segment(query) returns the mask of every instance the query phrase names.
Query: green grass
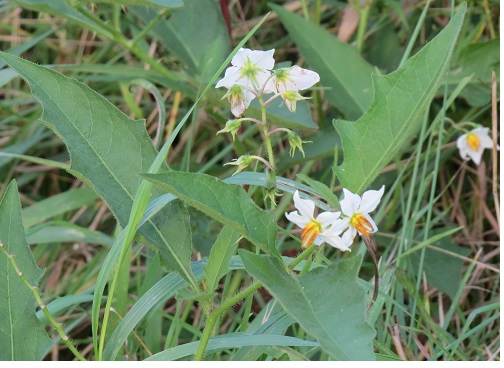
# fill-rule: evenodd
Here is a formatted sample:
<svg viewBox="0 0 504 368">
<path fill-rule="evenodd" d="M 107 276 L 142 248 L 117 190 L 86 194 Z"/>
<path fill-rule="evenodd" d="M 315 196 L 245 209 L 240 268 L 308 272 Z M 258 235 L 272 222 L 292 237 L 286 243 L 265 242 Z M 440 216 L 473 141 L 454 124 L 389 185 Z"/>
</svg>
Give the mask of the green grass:
<svg viewBox="0 0 504 368">
<path fill-rule="evenodd" d="M 377 330 L 373 345 L 378 360 L 500 360 L 500 238 L 498 205 L 499 181 L 490 149 L 485 151 L 481 165 L 462 161 L 455 144 L 462 128 L 472 129 L 470 121 L 492 129 L 491 70 L 499 67 L 498 44 L 491 42 L 499 38 L 498 1 L 468 1 L 468 10 L 449 70 L 413 135 L 375 179 L 373 189 L 386 184 L 386 193 L 373 217 L 380 228 L 376 235 L 381 281 L 378 301 L 367 321 Z M 12 1 L 0 1 L 0 49 L 36 63 L 49 66 L 88 85 L 133 119 L 146 118 L 146 128 L 152 138 L 156 135 L 159 104 L 145 88 L 129 88 L 134 79 L 143 78 L 155 83 L 164 101 L 167 116 L 162 136 L 162 144 L 192 106 L 223 60 L 270 9 L 267 2 L 230 2 L 229 11 L 232 39 L 216 45 L 217 65 L 200 56 L 201 65 L 192 65 L 191 46 L 197 49 L 201 30 L 193 26 L 181 32 L 189 51 L 169 42 L 141 10 L 101 3 L 80 5 L 83 12 L 108 21 L 106 30 L 64 19 L 63 15 L 17 7 Z M 122 230 L 106 204 L 66 170 L 70 158 L 63 141 L 40 123 L 42 109 L 25 83 L 6 67 L 0 70 L 0 197 L 12 179 L 17 179 L 27 235 L 36 264 L 45 270 L 38 292 L 86 360 L 97 360 L 92 331 L 92 295 L 112 243 Z M 183 279 L 165 272 L 155 251 L 134 241 L 117 276 L 118 284 L 106 334 L 105 356 L 113 355 L 106 345 L 113 341 L 117 359 L 140 360 L 172 347 L 182 360 L 190 360 L 194 351 L 182 345 L 201 340 L 208 305 L 212 308 L 236 295 L 253 281 L 236 255 L 209 305 L 185 286 Z M 392 72 L 443 29 L 453 11 L 445 2 L 433 1 L 425 12 L 425 2 L 373 1 L 348 41 L 381 74 Z M 244 126 L 234 142 L 228 134 L 216 135 L 230 116 L 222 92 L 211 88 L 174 139 L 167 160 L 173 170 L 201 172 L 223 179 L 230 177 L 234 170 L 223 164 L 246 153 L 266 155 L 256 126 Z M 302 138 L 315 143 L 304 145 L 306 157 L 288 155 L 289 145 L 284 136 L 272 136 L 280 177 L 300 181 L 299 173 L 326 184 L 339 197 L 342 191 L 331 169 L 343 160 L 341 142 L 330 122 L 347 116 L 327 97 L 329 84 L 313 90 L 310 106 L 314 122 L 324 129 L 303 131 Z M 282 335 L 311 342 L 316 340 L 288 315 L 264 287 L 234 306 L 217 321 L 214 332 L 219 335 L 240 332 Z M 233 345 L 218 339 L 210 343 L 220 347 L 205 355 L 206 360 L 329 360 L 329 355 L 318 346 L 286 345 L 250 346 Z M 253 49 L 276 49 L 275 60 L 312 67 L 273 12 L 246 44 Z M 277 2 L 337 35 L 342 24 L 346 2 Z M 193 248 L 192 261 L 206 260 L 222 226 L 215 220 L 191 209 Z M 365 257 L 359 274 L 361 284 L 372 293 L 373 262 L 363 243 L 354 243 L 350 256 L 326 245 L 318 250 L 313 263 L 329 264 L 359 254 Z M 292 210 L 291 193 L 279 199 L 277 218 L 285 233 L 280 232 L 276 243 L 283 256 L 294 257 L 299 253 L 299 232 L 284 220 L 283 212 Z M 60 340 L 46 351 L 46 360 L 73 360 L 74 356 Z M 256 182 L 246 188 L 255 203 L 264 208 L 262 188 Z M 204 291 L 202 263 L 192 262 L 192 271 Z M 82 230 L 88 238 L 62 238 L 69 227 Z M 248 241 L 240 241 L 240 248 L 256 250 Z M 277 318 L 270 326 L 261 324 L 265 317 Z M 50 337 L 57 337 L 53 328 L 46 327 Z M 100 321 L 104 314 L 105 298 L 101 304 Z M 336 138 L 318 141 L 323 136 Z"/>
</svg>

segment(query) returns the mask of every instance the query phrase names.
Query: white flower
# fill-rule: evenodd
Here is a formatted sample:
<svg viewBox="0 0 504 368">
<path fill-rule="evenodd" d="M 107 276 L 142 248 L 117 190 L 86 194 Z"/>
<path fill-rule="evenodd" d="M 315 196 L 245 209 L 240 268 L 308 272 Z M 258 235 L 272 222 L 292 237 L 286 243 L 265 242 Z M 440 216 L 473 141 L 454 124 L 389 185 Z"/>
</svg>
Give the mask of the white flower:
<svg viewBox="0 0 504 368">
<path fill-rule="evenodd" d="M 274 85 L 272 80 L 270 71 L 274 65 L 274 59 L 273 57 L 274 49 L 266 51 L 253 50 L 241 48 L 233 58 L 231 62 L 232 66 L 227 69 L 224 77 L 216 84 L 216 88 L 223 87 L 231 88 L 233 85 L 237 85 L 260 92 L 269 93 L 274 92 Z"/>
<path fill-rule="evenodd" d="M 274 82 L 278 92 L 294 91 L 295 92 L 306 89 L 311 87 L 315 84 L 320 81 L 320 77 L 316 72 L 306 69 L 304 69 L 296 65 L 289 68 L 285 68 L 279 69 L 275 71 Z"/>
<path fill-rule="evenodd" d="M 250 104 L 252 100 L 256 97 L 251 91 L 247 90 L 238 85 L 234 85 L 229 88 L 227 93 L 222 98 L 227 98 L 230 103 L 231 107 L 231 111 L 235 117 L 240 117 Z"/>
<path fill-rule="evenodd" d="M 484 148 L 492 148 L 493 144 L 492 139 L 488 136 L 489 128 L 476 128 L 470 132 L 461 136 L 457 140 L 457 146 L 461 155 L 462 159 L 467 160 L 471 159 L 478 165 L 480 163 Z M 496 149 L 499 149 L 498 145 Z"/>
<path fill-rule="evenodd" d="M 297 210 L 290 213 L 285 213 L 287 219 L 302 228 L 302 247 L 306 248 L 313 244 L 320 245 L 325 242 L 334 247 L 345 251 L 350 250 L 339 236 L 345 225 L 339 217 L 341 212 L 326 212 L 320 213 L 315 219 L 313 216 L 315 205 L 313 201 L 301 199 L 297 190 L 294 194 L 294 203 Z"/>
<path fill-rule="evenodd" d="M 341 210 L 344 216 L 343 219 L 345 226 L 349 228 L 343 233 L 342 238 L 345 244 L 351 245 L 357 232 L 362 236 L 369 237 L 378 230 L 376 225 L 372 218 L 369 216 L 369 212 L 374 211 L 379 203 L 384 193 L 384 186 L 379 191 L 370 190 L 363 193 L 362 197 L 356 194 L 351 193 L 350 191 L 344 188 L 344 199 L 340 201 Z"/>
</svg>

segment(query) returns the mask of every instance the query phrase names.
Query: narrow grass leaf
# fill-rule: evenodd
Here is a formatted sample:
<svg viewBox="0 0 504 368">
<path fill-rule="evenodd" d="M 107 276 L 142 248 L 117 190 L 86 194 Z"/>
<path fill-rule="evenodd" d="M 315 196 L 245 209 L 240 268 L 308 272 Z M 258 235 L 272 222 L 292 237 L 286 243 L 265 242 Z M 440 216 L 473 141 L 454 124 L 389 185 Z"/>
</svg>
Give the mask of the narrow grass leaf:
<svg viewBox="0 0 504 368">
<path fill-rule="evenodd" d="M 36 301 L 31 290 L 24 284 L 4 252 L 0 252 L 0 360 L 26 361 L 43 359 L 46 348 L 51 342 L 44 327 L 35 315 Z M 0 202 L 0 241 L 8 253 L 14 255 L 16 262 L 24 276 L 34 287 L 38 287 L 38 282 L 43 273 L 41 269 L 37 267 L 30 249 L 27 245 L 21 215 L 21 207 L 16 182 L 12 181 L 8 186 L 4 195 Z"/>
<path fill-rule="evenodd" d="M 398 152 L 413 131 L 437 90 L 442 78 L 447 70 L 456 41 L 461 28 L 466 8 L 465 3 L 451 20 L 444 30 L 404 64 L 401 68 L 386 76 L 374 76 L 373 80 L 375 95 L 373 102 L 365 114 L 354 123 L 346 121 L 337 120 L 333 123 L 341 137 L 344 156 L 343 164 L 335 169 L 342 186 L 356 193 L 360 193 L 370 185 L 379 173 Z"/>
<path fill-rule="evenodd" d="M 318 346 L 318 343 L 288 336 L 276 335 L 251 335 L 244 333 L 231 333 L 218 336 L 210 339 L 205 352 L 214 352 L 227 349 L 240 348 L 246 346 Z M 199 345 L 199 341 L 196 341 L 171 348 L 147 358 L 146 361 L 170 361 L 180 359 L 195 354 Z"/>
<path fill-rule="evenodd" d="M 357 276 L 362 256 L 356 256 L 335 262 L 327 267 L 318 267 L 299 277 L 287 271 L 285 265 L 279 260 L 267 255 L 257 255 L 240 249 L 240 255 L 247 271 L 264 284 L 267 288 L 289 314 L 300 324 L 303 329 L 318 340 L 322 348 L 336 360 L 374 360 L 372 343 L 375 333 L 374 329 L 366 322 L 365 310 L 366 300 L 366 291 L 359 285 Z"/>
</svg>

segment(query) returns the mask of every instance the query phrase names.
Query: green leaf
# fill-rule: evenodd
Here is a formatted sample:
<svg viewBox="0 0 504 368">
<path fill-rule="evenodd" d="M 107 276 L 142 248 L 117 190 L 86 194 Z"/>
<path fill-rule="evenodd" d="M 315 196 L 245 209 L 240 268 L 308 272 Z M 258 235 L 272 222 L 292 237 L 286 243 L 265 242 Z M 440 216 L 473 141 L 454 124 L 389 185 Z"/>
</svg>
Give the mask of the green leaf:
<svg viewBox="0 0 504 368">
<path fill-rule="evenodd" d="M 318 267 L 299 277 L 287 271 L 285 265 L 279 260 L 267 255 L 257 255 L 240 249 L 239 253 L 247 271 L 264 284 L 283 307 L 301 326 L 307 332 L 316 338 L 323 349 L 335 359 L 340 360 L 374 360 L 372 341 L 375 333 L 373 328 L 366 322 L 365 307 L 367 294 L 359 284 L 357 276 L 362 256 L 356 256 L 338 261 L 327 267 Z"/>
<path fill-rule="evenodd" d="M 111 246 L 114 240 L 110 237 L 100 232 L 91 230 L 65 221 L 55 221 L 35 226 L 27 231 L 27 240 L 28 244 L 52 243 L 61 242 L 81 242 L 105 245 Z"/>
<path fill-rule="evenodd" d="M 425 249 L 425 255 L 423 265 L 423 271 L 425 271 L 427 282 L 431 285 L 444 292 L 453 300 L 458 290 L 461 279 L 462 269 L 464 262 L 461 258 L 456 257 L 456 255 L 466 256 L 470 253 L 470 249 L 461 247 L 453 243 L 449 237 L 444 237 L 435 242 L 431 242 L 431 246 L 441 249 L 439 251 L 429 247 Z M 421 256 L 421 252 L 413 252 L 410 256 L 416 274 L 417 274 Z M 444 228 L 432 229 L 430 236 L 440 235 L 451 229 Z M 442 250 L 454 253 L 454 255 L 444 253 Z M 417 234 L 417 238 L 421 238 L 422 234 Z"/>
<path fill-rule="evenodd" d="M 211 249 L 207 265 L 204 267 L 205 273 L 206 285 L 208 292 L 213 292 L 218 286 L 220 280 L 228 271 L 229 264 L 231 257 L 235 254 L 238 244 L 239 234 L 234 231 L 231 227 L 225 226 L 221 231 Z"/>
<path fill-rule="evenodd" d="M 57 133 L 65 142 L 71 157 L 71 173 L 83 180 L 99 194 L 109 206 L 123 228 L 128 222 L 134 196 L 142 179 L 136 174 L 148 171 L 157 153 L 145 129 L 143 121 L 133 121 L 100 95 L 81 83 L 51 70 L 5 53 L 0 52 L 0 57 L 20 73 L 23 78 L 30 84 L 33 95 L 40 101 L 44 108 L 42 119 L 48 127 Z M 180 201 L 175 201 L 166 206 L 140 228 L 137 233 L 140 239 L 160 252 L 163 261 L 173 270 L 190 280 L 191 276 L 190 260 L 192 249 L 189 216 L 187 210 Z M 162 191 L 153 191 L 153 197 L 159 196 Z M 165 165 L 161 171 L 169 170 Z"/>
<path fill-rule="evenodd" d="M 300 130 L 313 129 L 318 129 L 318 125 L 313 120 L 309 103 L 306 101 L 298 101 L 296 111 L 295 113 L 288 110 L 282 100 L 279 98 L 271 102 L 267 107 L 267 115 L 268 123 L 274 126 Z M 261 120 L 262 116 L 260 105 L 257 100 L 253 100 L 246 112 L 247 116 Z"/>
<path fill-rule="evenodd" d="M 276 232 L 276 222 L 274 213 L 261 210 L 240 186 L 225 183 L 215 177 L 204 174 L 172 171 L 167 173 L 155 174 L 144 174 L 143 176 L 161 188 L 175 195 L 185 202 L 222 223 L 227 225 L 269 254 L 279 255 L 275 246 Z"/>
<path fill-rule="evenodd" d="M 22 211 L 23 219 L 23 223 L 26 229 L 55 216 L 92 204 L 98 197 L 94 191 L 90 188 L 79 188 L 74 190 L 70 190 L 50 197 L 43 200 L 23 209 Z"/>
<path fill-rule="evenodd" d="M 174 10 L 168 20 L 159 22 L 154 26 L 153 31 L 162 43 L 170 50 L 179 56 L 188 67 L 191 74 L 203 74 L 204 69 L 212 69 L 208 65 L 208 57 L 207 50 L 213 49 L 212 64 L 219 67 L 229 54 L 231 49 L 231 42 L 219 7 L 216 2 L 207 0 L 185 0 L 183 7 Z M 146 22 L 150 22 L 158 13 L 152 9 L 138 7 L 133 10 Z M 217 50 L 211 46 L 215 43 L 221 46 Z M 209 75 L 207 70 L 204 74 Z"/>
<path fill-rule="evenodd" d="M 465 3 L 454 16 L 446 28 L 413 57 L 406 62 L 403 67 L 386 76 L 374 76 L 373 80 L 375 93 L 375 97 L 369 110 L 359 119 L 354 123 L 340 120 L 334 121 L 334 125 L 341 137 L 344 156 L 343 164 L 335 169 L 341 185 L 353 192 L 360 193 L 370 185 L 386 164 L 394 157 L 410 135 L 416 128 L 416 124 L 429 104 L 445 74 L 461 27 L 466 7 Z"/>
<path fill-rule="evenodd" d="M 22 281 L 4 252 L 0 252 L 0 360 L 26 361 L 43 359 L 45 348 L 52 343 L 43 326 L 36 316 L 35 309 L 37 304 L 32 292 Z M 32 254 L 26 242 L 21 215 L 21 206 L 15 181 L 12 181 L 8 186 L 4 195 L 0 202 L 0 241 L 8 253 L 14 255 L 17 264 L 24 276 L 32 285 L 36 286 L 44 271 L 37 267 Z"/>
<path fill-rule="evenodd" d="M 343 43 L 323 28 L 277 5 L 270 4 L 270 6 L 277 14 L 285 27 L 312 69 L 320 75 L 322 85 L 329 88 L 325 93 L 325 97 L 349 119 L 357 119 L 368 108 L 372 100 L 371 81 L 371 75 L 374 68 L 364 60 L 353 46 Z"/>
<path fill-rule="evenodd" d="M 219 351 L 228 349 L 239 348 L 246 346 L 311 346 L 309 347 L 318 346 L 317 342 L 308 341 L 294 337 L 278 335 L 252 335 L 237 332 L 218 336 L 210 339 L 205 353 Z M 200 342 L 196 341 L 178 346 L 165 350 L 146 359 L 148 361 L 170 361 L 183 358 L 195 354 Z"/>
</svg>

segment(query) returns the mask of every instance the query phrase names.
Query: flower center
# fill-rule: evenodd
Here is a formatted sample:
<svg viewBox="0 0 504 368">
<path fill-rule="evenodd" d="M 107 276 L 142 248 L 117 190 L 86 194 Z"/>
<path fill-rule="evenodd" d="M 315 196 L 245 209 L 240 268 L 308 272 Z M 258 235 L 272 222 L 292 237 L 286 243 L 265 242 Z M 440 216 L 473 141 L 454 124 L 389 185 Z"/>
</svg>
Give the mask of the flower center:
<svg viewBox="0 0 504 368">
<path fill-rule="evenodd" d="M 314 221 L 312 221 L 309 223 L 303 228 L 301 236 L 302 242 L 302 248 L 307 248 L 311 245 L 312 245 L 315 240 L 320 232 L 321 232 L 321 226 L 318 222 Z"/>
<path fill-rule="evenodd" d="M 467 142 L 471 150 L 475 151 L 479 151 L 478 150 L 480 146 L 480 141 L 477 135 L 473 134 L 474 133 L 469 133 L 467 136 Z"/>
<path fill-rule="evenodd" d="M 249 79 L 251 81 L 255 88 L 256 88 L 260 87 L 256 84 L 258 84 L 256 77 L 256 74 L 262 69 L 258 67 L 248 59 L 245 63 L 241 68 L 241 78 L 245 77 Z"/>
<path fill-rule="evenodd" d="M 366 217 L 360 214 L 354 214 L 351 219 L 351 223 L 354 228 L 362 235 L 368 237 L 370 236 L 373 231 L 373 227 L 370 223 L 366 218 Z"/>
</svg>

